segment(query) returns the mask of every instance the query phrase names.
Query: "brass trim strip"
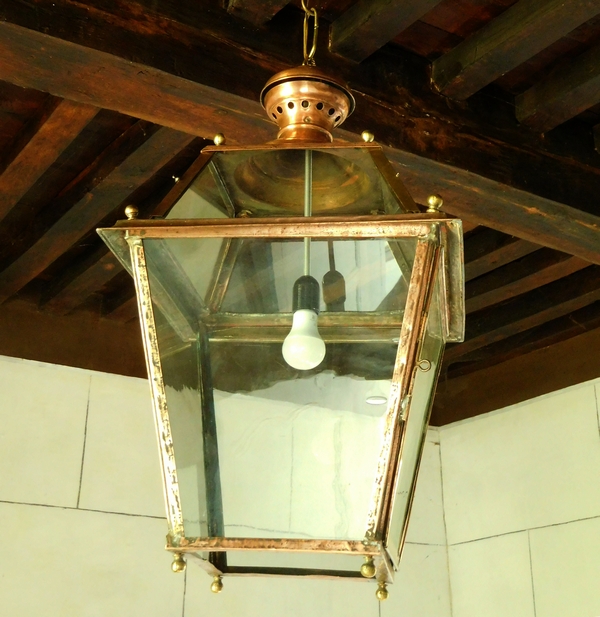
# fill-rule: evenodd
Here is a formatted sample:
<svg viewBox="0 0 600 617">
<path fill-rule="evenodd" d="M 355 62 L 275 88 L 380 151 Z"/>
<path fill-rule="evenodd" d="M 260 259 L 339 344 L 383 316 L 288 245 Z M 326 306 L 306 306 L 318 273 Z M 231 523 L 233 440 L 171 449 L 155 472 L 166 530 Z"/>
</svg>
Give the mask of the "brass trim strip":
<svg viewBox="0 0 600 617">
<path fill-rule="evenodd" d="M 422 286 L 422 281 L 428 281 L 427 277 L 438 249 L 438 234 L 419 239 L 417 246 L 404 315 L 386 414 L 383 442 L 378 464 L 370 508 L 367 517 L 366 538 L 381 540 L 386 526 L 390 497 L 390 484 L 394 486 L 402 433 L 401 410 L 406 401 L 412 376 L 411 368 L 415 362 L 418 345 L 419 324 L 422 317 L 423 306 L 430 285 Z"/>
<path fill-rule="evenodd" d="M 139 237 L 126 238 L 129 244 L 143 341 L 153 405 L 159 452 L 163 473 L 163 486 L 167 517 L 171 534 L 176 537 L 184 535 L 184 528 L 172 437 L 169 418 L 155 323 L 144 249 L 142 241 Z"/>
<path fill-rule="evenodd" d="M 171 550 L 182 552 L 221 552 L 233 550 L 248 551 L 262 551 L 276 550 L 294 552 L 311 552 L 368 555 L 376 556 L 381 554 L 381 543 L 375 542 L 371 543 L 362 541 L 303 539 L 275 539 L 253 538 L 216 538 L 179 538 L 178 543 L 174 543 L 167 548 Z"/>
</svg>

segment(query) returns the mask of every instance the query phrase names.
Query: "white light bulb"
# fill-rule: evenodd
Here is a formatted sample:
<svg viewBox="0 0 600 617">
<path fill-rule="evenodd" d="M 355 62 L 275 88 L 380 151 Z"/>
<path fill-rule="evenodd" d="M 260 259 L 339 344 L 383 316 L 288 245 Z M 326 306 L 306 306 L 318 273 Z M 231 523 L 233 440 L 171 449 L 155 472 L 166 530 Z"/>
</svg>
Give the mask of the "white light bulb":
<svg viewBox="0 0 600 617">
<path fill-rule="evenodd" d="M 282 353 L 285 361 L 292 367 L 299 370 L 309 370 L 315 368 L 323 361 L 326 351 L 326 346 L 319 334 L 317 326 L 317 315 L 313 310 L 307 309 L 300 309 L 294 312 L 292 327 L 282 346 Z"/>
</svg>

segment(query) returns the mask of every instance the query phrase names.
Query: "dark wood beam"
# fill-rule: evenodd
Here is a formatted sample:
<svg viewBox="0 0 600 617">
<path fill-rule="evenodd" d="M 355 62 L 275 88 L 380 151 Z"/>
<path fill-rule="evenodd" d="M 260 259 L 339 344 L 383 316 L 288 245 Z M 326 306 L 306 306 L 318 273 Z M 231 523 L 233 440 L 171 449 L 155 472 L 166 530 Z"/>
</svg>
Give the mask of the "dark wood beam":
<svg viewBox="0 0 600 617">
<path fill-rule="evenodd" d="M 466 325 L 465 342 L 449 347 L 444 356 L 444 363 L 447 367 L 466 354 L 572 312 L 600 300 L 600 267 L 591 266 L 571 275 L 492 307 L 471 314 Z"/>
<path fill-rule="evenodd" d="M 588 0 L 520 0 L 495 19 L 487 24 L 448 53 L 434 61 L 432 68 L 432 82 L 439 91 L 452 98 L 465 99 L 530 58 L 593 17 L 600 12 L 600 5 L 596 2 Z"/>
<path fill-rule="evenodd" d="M 442 376 L 437 388 L 431 422 L 435 426 L 440 426 L 499 409 L 542 395 L 600 377 L 600 327 L 549 347 L 545 347 L 494 366 L 453 379 L 446 379 Z"/>
<path fill-rule="evenodd" d="M 227 9 L 229 13 L 258 25 L 266 23 L 287 4 L 289 0 L 227 0 Z"/>
<path fill-rule="evenodd" d="M 546 132 L 600 102 L 600 46 L 596 46 L 570 62 L 559 67 L 547 77 L 527 90 L 516 98 L 516 116 L 519 121 L 541 132 Z"/>
<path fill-rule="evenodd" d="M 448 379 L 452 379 L 504 362 L 521 355 L 546 347 L 553 345 L 583 333 L 600 327 L 600 302 L 596 302 L 574 312 L 531 329 L 519 333 L 508 338 L 475 351 L 460 358 L 460 362 L 453 365 L 447 370 L 446 375 Z"/>
<path fill-rule="evenodd" d="M 438 4 L 441 0 L 359 0 L 332 23 L 330 34 L 330 50 L 334 53 L 341 55 L 357 62 L 361 62 L 419 19 Z"/>
<path fill-rule="evenodd" d="M 96 314 L 83 312 L 66 317 L 40 312 L 26 302 L 18 300 L 0 305 L 0 355 L 14 357 L 142 378 L 147 378 L 140 329 L 136 324 L 124 324 L 105 319 L 100 319 Z"/>
<path fill-rule="evenodd" d="M 19 146 L 0 176 L 0 222 L 8 214 L 25 194 L 59 156 L 72 142 L 99 111 L 97 107 L 82 104 L 67 100 L 51 101 L 36 118 L 31 121 L 24 131 L 25 139 L 21 138 Z"/>
<path fill-rule="evenodd" d="M 117 209 L 137 187 L 147 181 L 193 140 L 192 136 L 165 128 L 160 128 L 95 187 L 87 193 L 71 208 L 36 242 L 0 273 L 0 303 L 16 293 L 42 272 L 67 250 L 91 231 L 107 216 Z"/>
<path fill-rule="evenodd" d="M 15 19 L 61 36 L 73 38 L 77 43 L 5 22 L 0 22 L 0 78 L 83 102 L 91 103 L 199 135 L 210 136 L 219 131 L 229 136 L 230 142 L 254 143 L 272 139 L 273 130 L 258 104 L 231 93 L 232 88 L 245 93 L 250 86 L 259 91 L 262 79 L 287 64 L 274 56 L 267 57 L 233 45 L 197 32 L 193 41 L 188 30 L 181 31 L 185 44 L 169 38 L 170 21 L 144 14 L 148 21 L 143 24 L 87 6 L 84 10 L 66 0 L 50 3 L 43 0 L 32 0 L 39 10 L 31 16 L 16 10 L 14 0 L 7 0 L 0 8 L 0 18 Z M 563 204 L 594 210 L 600 188 L 600 170 L 589 161 L 579 161 L 565 145 L 570 137 L 555 143 L 548 139 L 542 144 L 512 128 L 496 128 L 475 123 L 472 113 L 448 111 L 448 106 L 419 82 L 389 86 L 393 74 L 413 79 L 393 57 L 394 62 L 379 58 L 376 66 L 364 61 L 352 75 L 359 110 L 349 122 L 349 129 L 358 132 L 367 127 L 384 136 L 388 151 L 418 201 L 439 190 L 446 199 L 447 211 L 522 238 L 599 263 L 598 218 Z M 177 59 L 176 71 L 183 71 L 188 79 L 131 60 L 140 57 L 150 65 L 171 62 L 172 56 Z M 97 36 L 108 19 L 113 36 L 110 41 Z M 194 45 L 207 50 L 207 57 L 189 54 Z M 124 57 L 93 49 L 94 45 L 113 49 Z M 146 47 L 163 49 L 163 53 L 147 54 Z M 357 139 L 351 132 L 339 131 L 342 138 Z M 549 143 L 561 152 L 544 152 Z M 125 12 L 134 4 L 118 5 Z M 220 90 L 205 82 L 229 89 Z M 331 65 L 333 56 L 325 59 Z"/>
<path fill-rule="evenodd" d="M 392 162 L 396 164 L 402 179 L 418 203 L 426 203 L 427 195 L 431 193 L 431 185 L 424 185 L 424 179 L 428 177 L 435 185 L 435 191 L 443 195 L 445 212 L 539 245 L 575 255 L 589 262 L 600 264 L 599 236 L 600 232 L 600 217 L 558 203 L 480 176 L 398 150 L 387 149 L 386 153 Z"/>
<path fill-rule="evenodd" d="M 66 273 L 65 277 L 67 280 L 59 283 L 59 290 L 49 301 L 44 304 L 44 310 L 48 310 L 57 314 L 66 315 L 85 301 L 89 296 L 98 291 L 122 271 L 122 266 L 115 256 L 107 250 L 105 246 L 101 247 L 76 268 L 75 271 Z"/>
<path fill-rule="evenodd" d="M 465 281 L 469 281 L 531 253 L 541 248 L 540 246 L 503 233 L 492 229 L 484 229 L 472 235 L 468 236 L 465 241 L 464 257 L 465 265 Z"/>
<path fill-rule="evenodd" d="M 131 288 L 124 291 L 119 297 L 111 299 L 105 309 L 104 313 L 104 317 L 124 323 L 125 323 L 135 320 L 138 316 L 138 309 L 137 300 L 132 282 Z"/>
<path fill-rule="evenodd" d="M 467 313 L 471 313 L 512 298 L 567 276 L 588 266 L 590 262 L 550 249 L 543 248 L 510 264 L 498 268 L 479 278 L 468 283 L 465 292 Z"/>
</svg>

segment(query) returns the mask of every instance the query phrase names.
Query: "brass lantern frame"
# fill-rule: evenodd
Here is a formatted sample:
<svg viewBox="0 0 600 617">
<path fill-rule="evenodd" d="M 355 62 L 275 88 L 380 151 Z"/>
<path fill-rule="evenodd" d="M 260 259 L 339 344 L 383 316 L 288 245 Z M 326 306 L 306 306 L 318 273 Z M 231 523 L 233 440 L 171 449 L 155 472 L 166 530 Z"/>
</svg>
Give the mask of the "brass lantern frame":
<svg viewBox="0 0 600 617">
<path fill-rule="evenodd" d="M 419 365 L 428 359 L 419 357 L 437 275 L 438 280 L 443 342 L 461 341 L 464 335 L 464 289 L 462 258 L 462 225 L 460 221 L 435 214 L 410 214 L 371 216 L 252 218 L 187 220 L 121 220 L 114 228 L 97 230 L 134 277 L 161 459 L 168 524 L 167 550 L 183 554 L 201 564 L 212 576 L 233 575 L 294 575 L 364 579 L 359 571 L 227 566 L 226 551 L 263 551 L 314 552 L 363 556 L 374 560 L 376 577 L 380 583 L 391 582 L 401 555 L 416 483 L 417 472 L 413 476 L 398 551 L 391 550 L 388 542 L 396 487 L 404 455 L 403 446 L 411 411 L 410 402 Z M 363 325 L 376 328 L 401 327 L 391 389 L 385 418 L 384 443 L 378 463 L 371 506 L 363 540 L 272 539 L 209 537 L 194 538 L 185 536 L 174 450 L 163 378 L 143 240 L 154 239 L 188 238 L 223 238 L 229 250 L 232 243 L 245 238 L 273 238 L 386 239 L 391 242 L 397 239 L 416 238 L 417 245 L 404 314 L 394 321 L 382 324 L 380 315 L 361 315 Z M 215 315 L 211 326 L 224 337 L 230 328 L 256 338 L 262 332 L 268 341 L 269 329 L 289 327 L 292 315 Z M 227 249 L 213 279 L 213 297 L 225 293 L 220 287 L 227 286 Z M 328 326 L 358 324 L 356 314 L 349 313 L 344 315 L 331 315 Z M 417 451 L 417 471 L 431 408 L 432 392 Z M 187 183 L 169 195 L 171 205 L 177 192 L 181 194 Z M 210 158 L 208 157 L 192 171 L 197 174 Z"/>
</svg>

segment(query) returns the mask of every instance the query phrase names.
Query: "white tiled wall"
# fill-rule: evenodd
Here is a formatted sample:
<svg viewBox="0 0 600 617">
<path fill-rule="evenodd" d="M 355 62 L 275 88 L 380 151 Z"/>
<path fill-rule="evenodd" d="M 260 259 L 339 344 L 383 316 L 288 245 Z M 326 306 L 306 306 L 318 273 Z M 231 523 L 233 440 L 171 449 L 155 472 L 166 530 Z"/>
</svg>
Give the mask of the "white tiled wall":
<svg viewBox="0 0 600 617">
<path fill-rule="evenodd" d="M 165 523 L 157 450 L 147 381 L 9 358 L 0 357 L 0 523 L 4 532 L 0 552 L 0 614 L 18 614 L 27 617 L 190 617 L 207 615 L 241 617 L 280 615 L 314 616 L 359 615 L 380 617 L 374 582 L 225 578 L 225 591 L 217 596 L 209 591 L 211 579 L 192 563 L 184 576 L 171 573 L 169 556 L 164 550 Z M 443 511 L 438 432 L 430 429 L 399 584 L 390 587 L 390 598 L 382 608 L 381 615 L 411 617 L 450 617 L 450 596 Z"/>
<path fill-rule="evenodd" d="M 530 401 L 440 429 L 445 515 L 448 541 L 453 617 L 599 617 L 600 613 L 600 420 L 598 404 L 600 397 L 600 379 L 534 399 Z"/>
<path fill-rule="evenodd" d="M 386 604 L 377 605 L 372 582 L 226 578 L 224 592 L 217 596 L 209 592 L 210 578 L 192 564 L 184 576 L 170 572 L 170 557 L 164 550 L 165 526 L 158 458 L 146 381 L 0 357 L 0 520 L 4 531 L 0 557 L 0 604 L 3 613 L 47 617 L 191 617 L 207 615 L 241 617 L 285 615 L 395 617 L 600 617 L 600 379 L 461 423 L 429 431 L 406 547 L 397 581 Z"/>
</svg>

